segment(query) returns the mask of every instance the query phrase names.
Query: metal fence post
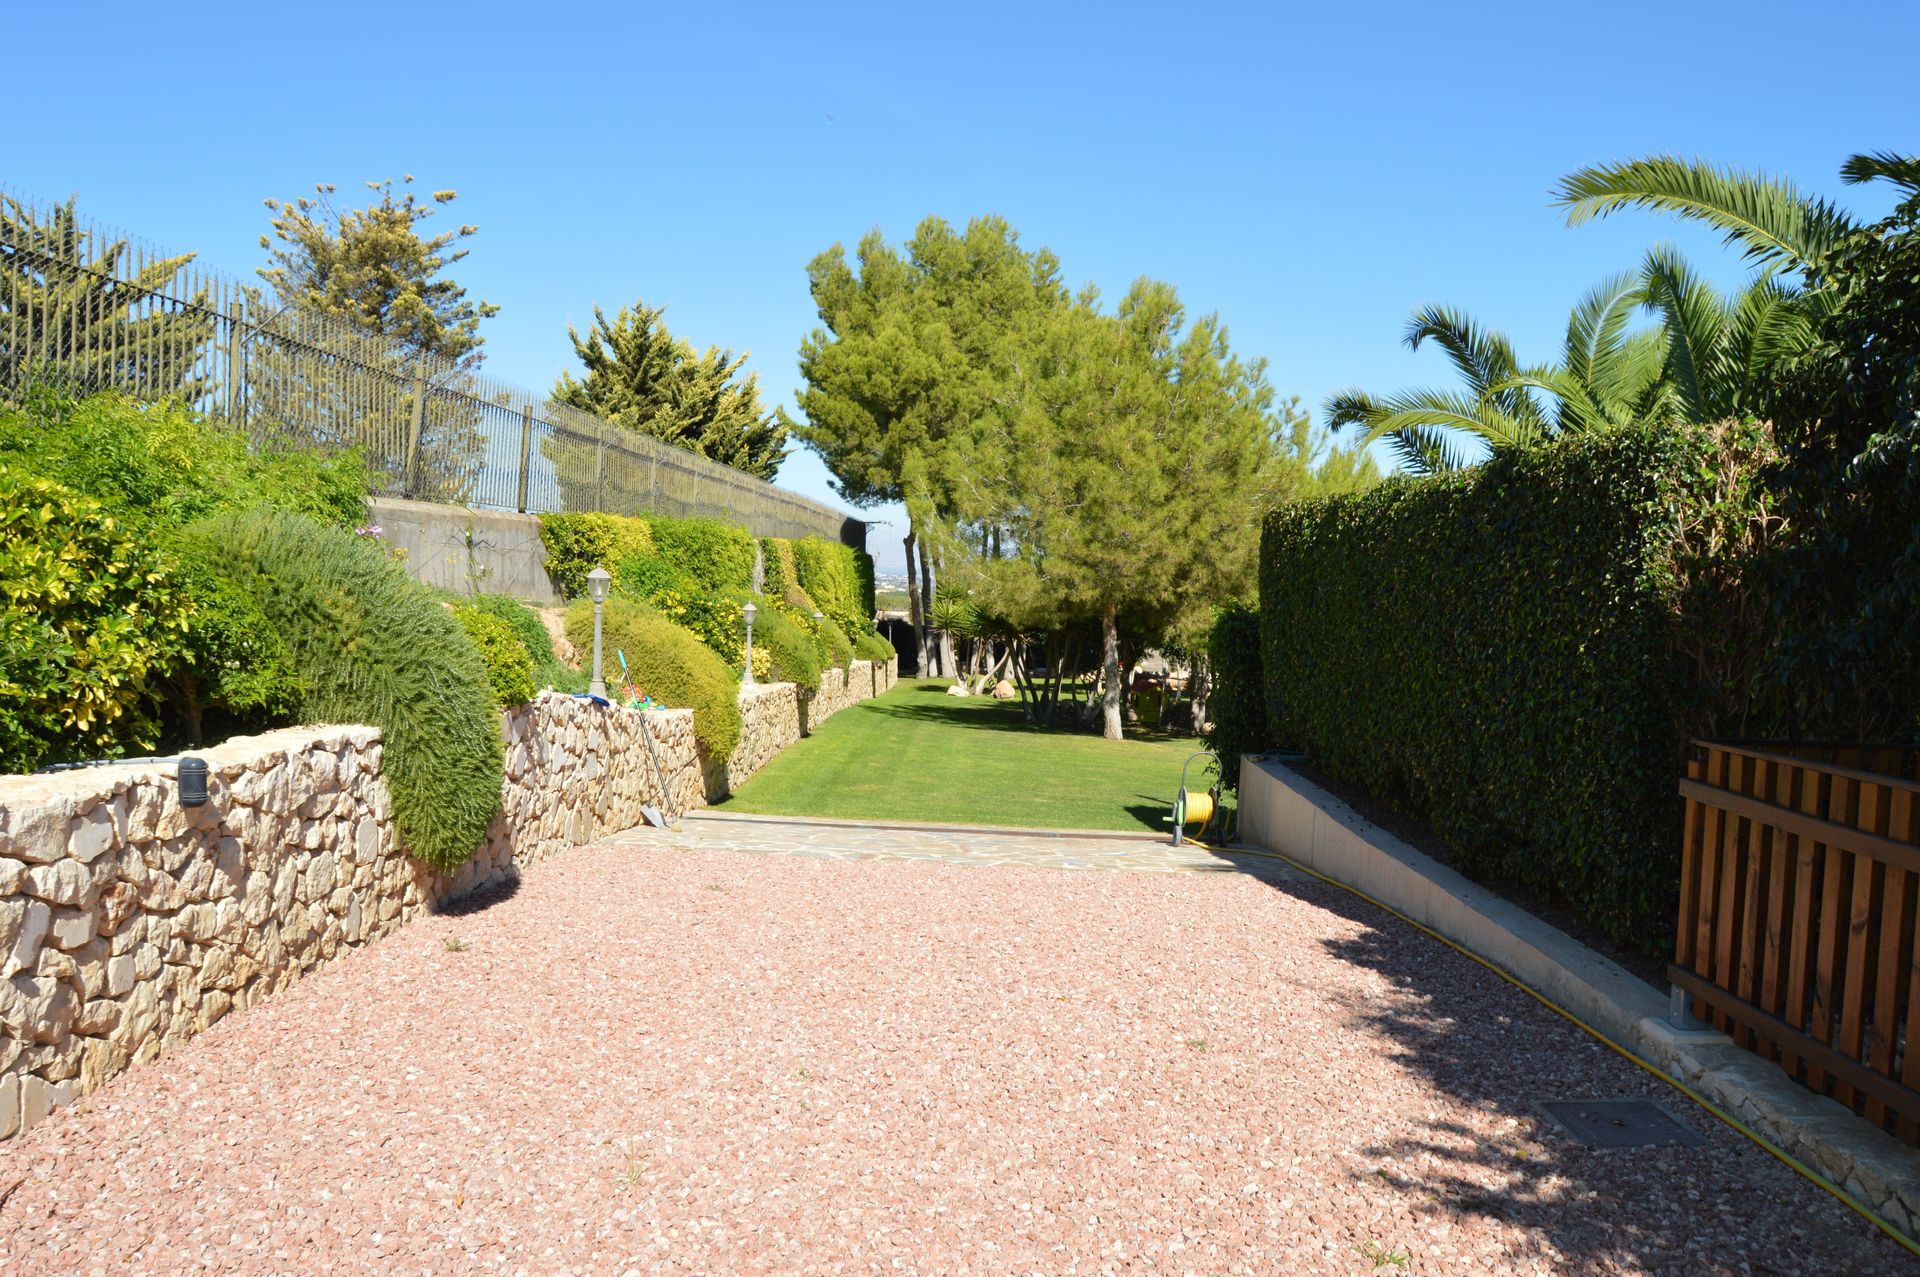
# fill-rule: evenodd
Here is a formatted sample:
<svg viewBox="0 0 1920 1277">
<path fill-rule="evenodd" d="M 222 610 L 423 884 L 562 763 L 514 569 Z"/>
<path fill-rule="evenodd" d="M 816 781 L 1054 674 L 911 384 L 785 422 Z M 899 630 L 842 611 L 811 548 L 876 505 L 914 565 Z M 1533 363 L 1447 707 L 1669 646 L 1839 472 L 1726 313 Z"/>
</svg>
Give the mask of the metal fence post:
<svg viewBox="0 0 1920 1277">
<path fill-rule="evenodd" d="M 530 450 L 533 425 L 533 410 L 530 402 L 523 406 L 523 426 L 520 444 L 516 507 L 517 511 L 523 514 L 527 512 L 530 463 Z"/>
<path fill-rule="evenodd" d="M 604 461 L 606 441 L 606 427 L 604 422 L 596 422 L 596 457 L 594 487 L 594 507 L 596 511 L 605 512 L 604 491 Z"/>
<path fill-rule="evenodd" d="M 226 344 L 226 391 L 225 416 L 232 425 L 244 428 L 245 416 L 242 389 L 241 307 L 237 301 L 228 306 L 225 317 L 227 325 Z"/>
<path fill-rule="evenodd" d="M 415 467 L 424 425 L 426 390 L 426 383 L 423 371 L 416 375 L 412 418 L 409 437 L 404 456 L 402 492 L 406 498 L 415 497 L 416 479 Z"/>
</svg>

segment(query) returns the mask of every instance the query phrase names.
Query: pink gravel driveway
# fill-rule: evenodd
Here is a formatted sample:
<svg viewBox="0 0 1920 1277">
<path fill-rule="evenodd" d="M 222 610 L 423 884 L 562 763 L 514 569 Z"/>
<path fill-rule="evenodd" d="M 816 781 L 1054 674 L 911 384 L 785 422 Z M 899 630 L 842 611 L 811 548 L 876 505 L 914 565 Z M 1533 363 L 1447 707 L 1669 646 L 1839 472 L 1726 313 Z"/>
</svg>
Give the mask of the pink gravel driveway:
<svg viewBox="0 0 1920 1277">
<path fill-rule="evenodd" d="M 516 894 L 470 915 L 429 919 L 339 962 L 0 1148 L 0 1273 L 453 1273 L 1872 1273 L 1905 1271 L 1906 1256 L 1855 1217 L 1682 1101 L 1662 1095 L 1705 1146 L 1590 1154 L 1549 1133 L 1529 1108 L 1536 1098 L 1659 1095 L 1657 1084 L 1457 955 L 1328 887 L 1243 874 L 1137 874 L 740 854 L 706 844 L 585 848 L 534 870 Z"/>
</svg>

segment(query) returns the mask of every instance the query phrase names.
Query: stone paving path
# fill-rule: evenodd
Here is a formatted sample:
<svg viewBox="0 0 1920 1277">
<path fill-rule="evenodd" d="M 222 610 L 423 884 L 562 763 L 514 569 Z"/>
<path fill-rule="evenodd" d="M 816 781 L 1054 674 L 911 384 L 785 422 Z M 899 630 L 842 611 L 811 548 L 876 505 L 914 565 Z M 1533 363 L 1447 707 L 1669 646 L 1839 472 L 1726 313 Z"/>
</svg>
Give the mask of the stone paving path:
<svg viewBox="0 0 1920 1277">
<path fill-rule="evenodd" d="M 998 837 L 973 831 L 787 826 L 701 816 L 673 835 L 640 831 L 536 865 L 514 893 L 459 916 L 426 917 L 143 1066 L 0 1148 L 0 1274 L 1242 1273 L 1247 1274 L 1874 1274 L 1910 1271 L 1906 1256 L 1842 1207 L 1552 1014 L 1431 939 L 1323 884 L 1137 840 Z M 1532 1108 L 1536 1099 L 1633 1096 L 1663 1100 L 1701 1144 L 1592 1153 L 1553 1133 Z"/>
<path fill-rule="evenodd" d="M 607 840 L 610 845 L 701 847 L 762 854 L 795 855 L 847 861 L 902 860 L 977 865 L 1167 873 L 1262 872 L 1259 865 L 1277 866 L 1265 872 L 1292 874 L 1285 867 L 1261 857 L 1216 853 L 1189 843 L 1174 847 L 1169 836 L 1098 831 L 1039 831 L 908 823 L 886 824 L 735 814 L 707 809 L 686 816 L 678 833 L 643 826 Z"/>
</svg>

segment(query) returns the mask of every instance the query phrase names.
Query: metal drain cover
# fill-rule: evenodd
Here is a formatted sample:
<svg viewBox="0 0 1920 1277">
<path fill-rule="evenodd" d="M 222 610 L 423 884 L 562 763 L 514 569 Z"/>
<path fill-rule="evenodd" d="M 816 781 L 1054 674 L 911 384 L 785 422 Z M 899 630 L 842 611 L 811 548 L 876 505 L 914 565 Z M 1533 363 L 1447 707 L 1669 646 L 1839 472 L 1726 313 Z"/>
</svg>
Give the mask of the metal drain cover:
<svg viewBox="0 0 1920 1277">
<path fill-rule="evenodd" d="M 1704 1139 L 1676 1119 L 1668 1110 L 1654 1100 L 1565 1100 L 1536 1102 L 1535 1107 L 1566 1135 L 1590 1149 L 1613 1149 L 1671 1145 L 1698 1146 Z"/>
</svg>

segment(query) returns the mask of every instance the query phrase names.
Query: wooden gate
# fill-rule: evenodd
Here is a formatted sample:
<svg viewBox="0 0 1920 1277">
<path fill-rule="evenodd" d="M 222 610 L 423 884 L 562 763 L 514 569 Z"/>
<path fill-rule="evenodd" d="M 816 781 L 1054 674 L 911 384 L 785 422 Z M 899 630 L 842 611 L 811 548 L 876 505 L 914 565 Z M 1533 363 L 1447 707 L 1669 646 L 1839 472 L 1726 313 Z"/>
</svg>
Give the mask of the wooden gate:
<svg viewBox="0 0 1920 1277">
<path fill-rule="evenodd" d="M 1831 1096 L 1909 1142 L 1920 1143 L 1920 1039 L 1910 1038 L 1920 1020 L 1920 949 L 1916 949 L 1916 898 L 1920 893 L 1920 838 L 1916 747 L 1699 742 L 1680 788 L 1686 803 L 1679 928 L 1671 979 L 1690 996 L 1693 1012 L 1818 1092 Z"/>
</svg>

